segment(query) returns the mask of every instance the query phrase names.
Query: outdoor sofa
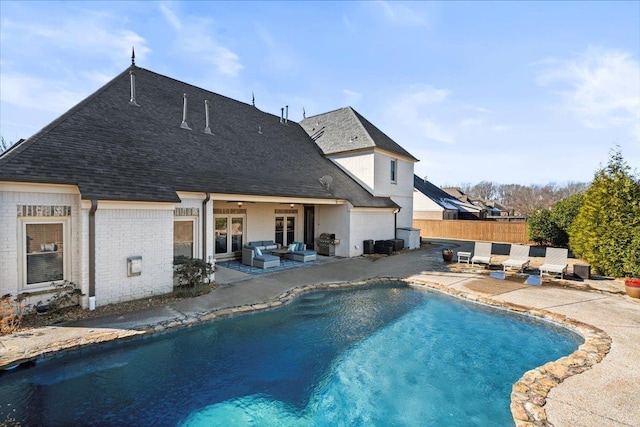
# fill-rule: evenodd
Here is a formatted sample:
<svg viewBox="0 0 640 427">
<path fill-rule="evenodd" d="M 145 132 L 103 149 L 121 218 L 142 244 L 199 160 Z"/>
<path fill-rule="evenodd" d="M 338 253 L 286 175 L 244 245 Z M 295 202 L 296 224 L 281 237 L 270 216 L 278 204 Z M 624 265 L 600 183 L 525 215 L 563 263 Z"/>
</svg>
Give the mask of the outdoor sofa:
<svg viewBox="0 0 640 427">
<path fill-rule="evenodd" d="M 272 241 L 255 241 L 249 243 L 243 247 L 242 254 L 242 264 L 264 269 L 274 267 L 280 266 L 280 257 L 271 254 L 271 251 L 280 247 Z"/>
<path fill-rule="evenodd" d="M 288 252 L 285 257 L 292 260 L 302 262 L 315 261 L 317 258 L 317 252 L 314 250 L 306 250 L 306 244 L 301 242 L 293 242 L 288 247 Z"/>
</svg>

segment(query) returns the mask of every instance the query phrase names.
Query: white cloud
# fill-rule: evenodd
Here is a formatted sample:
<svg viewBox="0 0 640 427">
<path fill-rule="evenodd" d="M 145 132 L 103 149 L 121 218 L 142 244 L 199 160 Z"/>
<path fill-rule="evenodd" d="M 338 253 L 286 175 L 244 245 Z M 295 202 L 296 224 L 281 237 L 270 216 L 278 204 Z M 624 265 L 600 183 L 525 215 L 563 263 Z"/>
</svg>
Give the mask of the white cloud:
<svg viewBox="0 0 640 427">
<path fill-rule="evenodd" d="M 345 105 L 349 105 L 352 106 L 356 104 L 362 97 L 362 94 L 358 92 L 351 90 L 347 89 L 343 89 L 343 91 L 342 91 L 345 96 L 344 101 Z"/>
<path fill-rule="evenodd" d="M 270 32 L 262 25 L 254 22 L 254 26 L 256 33 L 266 48 L 266 61 L 268 66 L 272 69 L 278 71 L 288 71 L 294 69 L 297 64 L 293 54 L 289 53 L 290 47 L 288 43 L 276 40 Z"/>
<path fill-rule="evenodd" d="M 174 43 L 175 51 L 189 56 L 192 61 L 194 57 L 199 58 L 205 62 L 211 64 L 220 74 L 232 77 L 236 77 L 244 67 L 241 62 L 239 56 L 230 49 L 224 46 L 210 34 L 215 26 L 211 19 L 188 16 L 184 17 L 180 17 L 178 13 L 171 9 L 168 4 L 160 4 L 159 8 L 161 13 L 177 34 Z"/>
<path fill-rule="evenodd" d="M 17 106 L 58 113 L 62 111 L 66 111 L 82 99 L 86 94 L 76 88 L 72 89 L 67 88 L 70 82 L 36 78 L 23 75 L 16 75 L 3 73 L 0 77 L 0 85 L 3 89 L 0 96 L 3 101 Z"/>
<path fill-rule="evenodd" d="M 473 118 L 465 118 L 467 119 L 463 119 L 460 121 L 460 125 L 464 128 L 476 127 L 481 125 L 485 123 L 483 119 Z"/>
<path fill-rule="evenodd" d="M 389 22 L 395 25 L 406 26 L 427 26 L 429 23 L 427 17 L 411 8 L 406 4 L 398 2 L 380 1 L 373 2 L 382 13 L 385 19 Z"/>
<path fill-rule="evenodd" d="M 437 122 L 436 116 L 442 104 L 446 101 L 449 96 L 450 92 L 444 89 L 437 89 L 427 85 L 421 84 L 414 85 L 405 93 L 399 96 L 390 106 L 388 110 L 395 124 L 409 129 L 413 129 L 417 130 L 416 134 L 407 138 L 419 141 L 432 140 L 447 143 L 451 143 L 455 142 L 455 135 L 450 131 L 445 130 L 443 126 Z"/>
<path fill-rule="evenodd" d="M 17 22 L 10 20 L 3 20 L 3 33 L 7 44 L 15 44 L 15 40 L 20 39 L 22 43 L 28 43 L 30 51 L 42 51 L 45 58 L 49 58 L 56 49 L 64 50 L 65 54 L 72 52 L 79 52 L 85 57 L 95 57 L 106 58 L 113 62 L 122 63 L 122 58 L 130 56 L 132 47 L 135 47 L 137 58 L 144 58 L 150 51 L 146 39 L 135 32 L 127 29 L 118 28 L 117 18 L 105 13 L 86 13 L 71 19 L 56 20 L 55 23 L 44 23 L 40 22 L 32 23 Z M 55 43 L 50 42 L 55 39 Z"/>
<path fill-rule="evenodd" d="M 617 50 L 589 49 L 586 53 L 578 58 L 562 61 L 548 60 L 543 63 L 549 67 L 538 75 L 537 81 L 540 85 L 553 88 L 562 98 L 562 107 L 569 111 L 587 128 L 602 129 L 620 126 L 629 126 L 632 134 L 640 140 L 640 68 L 640 62 L 632 57 L 629 53 Z"/>
<path fill-rule="evenodd" d="M 169 24 L 176 30 L 182 30 L 182 23 L 178 16 L 165 4 L 159 4 L 159 8 L 162 14 Z"/>
</svg>

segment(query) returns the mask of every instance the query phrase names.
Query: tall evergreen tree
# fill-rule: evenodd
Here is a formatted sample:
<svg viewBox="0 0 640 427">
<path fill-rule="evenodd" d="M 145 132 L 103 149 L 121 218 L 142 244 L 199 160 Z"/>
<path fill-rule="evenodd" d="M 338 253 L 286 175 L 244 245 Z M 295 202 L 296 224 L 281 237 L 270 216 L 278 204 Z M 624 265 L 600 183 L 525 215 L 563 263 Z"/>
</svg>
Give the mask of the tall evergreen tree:
<svg viewBox="0 0 640 427">
<path fill-rule="evenodd" d="M 619 277 L 632 274 L 634 269 L 634 263 L 630 258 L 630 253 L 633 249 L 633 244 L 640 232 L 640 182 L 631 172 L 618 147 L 611 152 L 608 165 L 596 172 L 594 180 L 585 193 L 583 204 L 569 231 L 570 245 L 573 252 L 590 263 L 596 272 Z M 636 257 L 635 266 L 639 262 Z"/>
</svg>

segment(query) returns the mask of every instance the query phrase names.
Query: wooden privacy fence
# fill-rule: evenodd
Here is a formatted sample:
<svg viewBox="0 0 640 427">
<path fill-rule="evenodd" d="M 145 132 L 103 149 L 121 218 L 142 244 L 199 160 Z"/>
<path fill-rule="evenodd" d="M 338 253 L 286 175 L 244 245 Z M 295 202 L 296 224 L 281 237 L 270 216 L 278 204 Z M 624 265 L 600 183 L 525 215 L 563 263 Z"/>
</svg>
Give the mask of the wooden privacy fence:
<svg viewBox="0 0 640 427">
<path fill-rule="evenodd" d="M 503 243 L 531 244 L 527 237 L 527 227 L 526 222 L 513 222 L 462 220 L 435 220 L 413 219 L 413 227 L 421 230 L 420 233 L 421 238 L 433 238 L 492 242 Z"/>
</svg>

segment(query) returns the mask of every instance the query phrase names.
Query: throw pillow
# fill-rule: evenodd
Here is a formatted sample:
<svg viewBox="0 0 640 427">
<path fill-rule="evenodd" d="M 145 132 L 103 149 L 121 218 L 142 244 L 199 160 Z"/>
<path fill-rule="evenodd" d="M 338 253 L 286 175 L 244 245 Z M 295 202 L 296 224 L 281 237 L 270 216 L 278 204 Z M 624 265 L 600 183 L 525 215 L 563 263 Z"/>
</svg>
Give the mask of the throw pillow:
<svg viewBox="0 0 640 427">
<path fill-rule="evenodd" d="M 288 251 L 291 252 L 296 251 L 297 249 L 297 243 L 292 243 L 288 245 Z"/>
<path fill-rule="evenodd" d="M 255 250 L 255 256 L 262 256 L 262 251 L 260 250 L 261 249 L 256 247 Z"/>
<path fill-rule="evenodd" d="M 295 250 L 300 251 L 304 251 L 304 243 L 300 242 L 297 243 L 297 249 Z"/>
</svg>

